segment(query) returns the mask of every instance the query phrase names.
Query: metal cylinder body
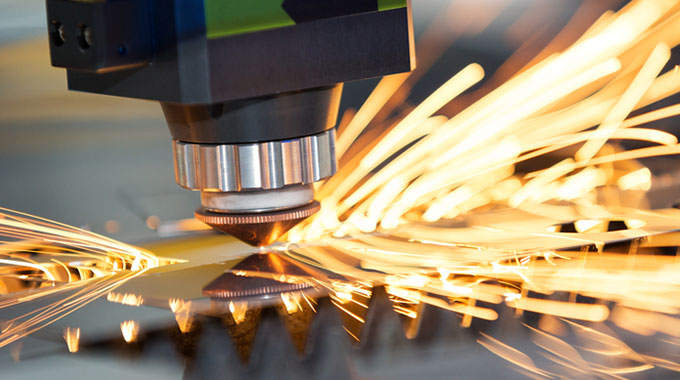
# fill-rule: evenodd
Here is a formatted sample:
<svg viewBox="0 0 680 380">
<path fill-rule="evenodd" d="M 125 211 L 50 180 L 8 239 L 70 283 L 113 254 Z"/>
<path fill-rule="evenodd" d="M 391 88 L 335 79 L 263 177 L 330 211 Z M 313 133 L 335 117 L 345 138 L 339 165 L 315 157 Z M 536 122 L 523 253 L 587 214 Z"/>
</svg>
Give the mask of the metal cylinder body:
<svg viewBox="0 0 680 380">
<path fill-rule="evenodd" d="M 334 127 L 336 123 L 343 84 L 333 85 L 260 97 L 209 104 L 186 104 L 162 102 L 161 105 L 173 139 L 185 142 L 204 144 L 240 144 L 293 139 L 318 134 Z"/>
<path fill-rule="evenodd" d="M 201 191 L 203 207 L 214 212 L 261 212 L 291 208 L 310 202 L 313 198 L 313 190 L 311 184 L 333 175 L 337 169 L 335 153 L 335 129 L 330 129 L 319 134 L 282 141 L 273 141 L 249 144 L 204 144 L 186 143 L 174 139 L 173 146 L 176 180 L 179 185 L 190 190 Z"/>
<path fill-rule="evenodd" d="M 216 213 L 261 213 L 297 208 L 313 201 L 313 183 L 333 175 L 336 170 L 335 143 L 335 126 L 342 84 L 308 90 L 213 105 L 185 105 L 164 103 L 163 108 L 174 139 L 173 147 L 176 181 L 182 187 L 201 192 L 201 203 L 204 210 Z"/>
</svg>

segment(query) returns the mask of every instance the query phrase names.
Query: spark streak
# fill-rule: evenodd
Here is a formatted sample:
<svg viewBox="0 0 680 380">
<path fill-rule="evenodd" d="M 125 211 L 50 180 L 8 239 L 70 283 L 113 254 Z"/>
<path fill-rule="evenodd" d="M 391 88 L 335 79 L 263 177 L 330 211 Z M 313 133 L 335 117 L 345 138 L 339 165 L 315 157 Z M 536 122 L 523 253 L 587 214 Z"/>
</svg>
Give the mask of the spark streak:
<svg viewBox="0 0 680 380">
<path fill-rule="evenodd" d="M 469 326 L 471 318 L 496 319 L 498 315 L 492 305 L 504 303 L 520 314 L 526 310 L 564 319 L 597 322 L 612 320 L 628 330 L 649 333 L 647 323 L 626 322 L 629 315 L 637 321 L 666 321 L 673 326 L 680 311 L 677 257 L 652 255 L 661 240 L 677 226 L 678 211 L 653 212 L 637 210 L 638 204 L 624 206 L 625 196 L 651 189 L 652 172 L 633 160 L 645 157 L 680 154 L 680 146 L 675 135 L 638 126 L 680 113 L 678 104 L 626 119 L 630 113 L 680 91 L 677 68 L 662 72 L 670 57 L 670 49 L 680 44 L 678 1 L 634 0 L 617 12 L 608 12 L 570 46 L 524 68 L 495 89 L 449 119 L 439 110 L 482 79 L 484 72 L 477 64 L 470 64 L 402 118 L 384 125 L 389 128 L 380 140 L 361 139 L 362 131 L 383 108 L 390 109 L 389 99 L 408 78 L 403 75 L 385 78 L 339 136 L 339 154 L 351 153 L 336 175 L 317 189 L 323 205 L 320 213 L 291 229 L 283 251 L 300 262 L 330 270 L 350 280 L 349 292 L 337 284 L 326 284 L 334 304 L 355 319 L 363 321 L 346 307 L 353 299 L 351 280 L 385 285 L 397 312 L 414 319 L 419 315 L 412 306 L 422 302 L 462 314 L 462 326 Z M 672 360 L 637 356 L 628 367 L 611 368 L 588 362 L 559 341 L 538 330 L 535 343 L 566 371 L 603 375 L 644 371 L 655 365 L 676 368 Z M 538 377 L 559 376 L 538 368 L 529 357 L 489 336 L 479 342 L 496 354 Z M 547 162 L 547 154 L 561 158 L 527 173 L 517 173 L 514 166 L 531 160 Z M 612 140 L 641 140 L 656 145 L 622 152 Z M 574 332 L 594 340 L 613 341 L 610 335 L 571 325 Z M 606 245 L 613 241 L 630 241 L 629 254 L 607 252 Z M 577 302 L 577 295 L 595 298 L 595 303 Z M 610 303 L 618 305 L 612 314 Z"/>
<path fill-rule="evenodd" d="M 7 345 L 64 317 L 104 295 L 108 301 L 139 307 L 144 301 L 139 295 L 114 293 L 115 289 L 131 279 L 141 275 L 151 268 L 171 263 L 148 252 L 116 241 L 94 233 L 42 218 L 6 209 L 0 207 L 0 256 L 8 257 L 0 260 L 0 289 L 4 289 L 9 295 L 0 300 L 0 309 L 23 303 L 56 299 L 25 314 L 8 319 L 5 327 L 0 333 L 0 347 Z M 77 351 L 80 330 L 76 328 L 65 331 L 65 338 L 71 352 Z M 22 284 L 17 282 L 16 278 L 31 280 Z M 18 275 L 27 271 L 32 273 Z"/>
</svg>

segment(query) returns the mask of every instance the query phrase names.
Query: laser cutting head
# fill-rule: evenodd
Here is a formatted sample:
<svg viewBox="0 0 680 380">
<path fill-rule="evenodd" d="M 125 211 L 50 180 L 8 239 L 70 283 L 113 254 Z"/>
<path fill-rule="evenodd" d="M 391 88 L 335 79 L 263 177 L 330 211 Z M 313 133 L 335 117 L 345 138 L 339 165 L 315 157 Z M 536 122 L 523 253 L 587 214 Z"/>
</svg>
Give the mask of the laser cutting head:
<svg viewBox="0 0 680 380">
<path fill-rule="evenodd" d="M 314 199 L 313 183 L 333 175 L 336 171 L 335 128 L 343 82 L 411 70 L 414 66 L 412 24 L 408 0 L 363 0 L 342 2 L 310 0 L 290 0 L 243 5 L 239 1 L 223 0 L 184 1 L 142 0 L 102 0 L 98 1 L 46 0 L 52 65 L 67 68 L 69 89 L 160 101 L 173 139 L 174 164 L 177 183 L 184 188 L 201 192 L 201 207 L 195 213 L 196 218 L 253 245 L 270 244 L 294 225 L 319 210 L 319 204 Z"/>
<path fill-rule="evenodd" d="M 201 208 L 195 212 L 196 218 L 223 232 L 227 232 L 253 245 L 266 245 L 272 242 L 300 221 L 316 212 L 319 208 L 314 199 L 313 183 L 329 177 L 336 172 L 335 141 L 334 127 L 340 100 L 342 84 L 207 106 L 191 106 L 166 103 L 162 104 L 172 135 L 176 181 L 182 187 L 201 192 Z"/>
</svg>

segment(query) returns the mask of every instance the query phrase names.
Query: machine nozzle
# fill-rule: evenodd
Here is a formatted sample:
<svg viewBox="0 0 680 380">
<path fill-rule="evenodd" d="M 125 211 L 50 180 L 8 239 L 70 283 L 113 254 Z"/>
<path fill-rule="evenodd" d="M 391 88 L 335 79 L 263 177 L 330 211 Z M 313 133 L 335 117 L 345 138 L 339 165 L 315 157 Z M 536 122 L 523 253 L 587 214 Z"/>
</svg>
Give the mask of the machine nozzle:
<svg viewBox="0 0 680 380">
<path fill-rule="evenodd" d="M 203 208 L 198 209 L 195 213 L 195 217 L 199 220 L 209 225 L 216 230 L 227 233 L 253 246 L 265 246 L 271 244 L 293 227 L 306 218 L 318 212 L 320 205 L 316 200 L 304 206 L 291 209 L 279 211 L 261 213 L 245 214 L 231 214 L 212 212 L 208 211 Z"/>
<path fill-rule="evenodd" d="M 186 106 L 164 103 L 163 108 L 175 139 L 173 145 L 176 180 L 181 187 L 201 192 L 201 208 L 195 212 L 195 217 L 219 231 L 228 233 L 252 245 L 269 245 L 299 222 L 318 211 L 319 205 L 314 199 L 313 184 L 331 176 L 336 172 L 335 141 L 335 123 L 342 85 L 246 100 L 208 106 Z"/>
<path fill-rule="evenodd" d="M 230 234 L 249 244 L 257 246 L 269 245 L 298 223 L 317 212 L 320 206 L 314 199 L 313 183 L 328 177 L 336 172 L 335 149 L 335 132 L 333 128 L 318 134 L 281 141 L 272 141 L 249 144 L 199 144 L 174 141 L 176 179 L 181 186 L 201 192 L 201 207 L 195 213 L 196 218 L 217 230 Z"/>
</svg>

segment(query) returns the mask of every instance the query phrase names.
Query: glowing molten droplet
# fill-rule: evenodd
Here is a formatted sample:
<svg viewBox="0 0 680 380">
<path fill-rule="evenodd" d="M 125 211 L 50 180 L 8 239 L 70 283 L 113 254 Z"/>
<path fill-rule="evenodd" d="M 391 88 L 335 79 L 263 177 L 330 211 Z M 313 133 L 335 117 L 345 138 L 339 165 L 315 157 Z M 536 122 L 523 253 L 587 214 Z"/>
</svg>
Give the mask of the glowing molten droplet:
<svg viewBox="0 0 680 380">
<path fill-rule="evenodd" d="M 139 331 L 139 325 L 136 321 L 128 320 L 121 323 L 121 330 L 124 340 L 129 343 L 136 341 Z"/>
<path fill-rule="evenodd" d="M 64 334 L 63 336 L 67 345 L 68 349 L 70 353 L 74 353 L 79 350 L 80 328 L 68 327 L 64 329 Z"/>
<path fill-rule="evenodd" d="M 244 321 L 246 317 L 247 307 L 247 302 L 231 302 L 230 300 L 229 306 L 229 310 L 235 323 L 238 324 Z"/>
</svg>

